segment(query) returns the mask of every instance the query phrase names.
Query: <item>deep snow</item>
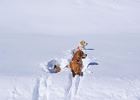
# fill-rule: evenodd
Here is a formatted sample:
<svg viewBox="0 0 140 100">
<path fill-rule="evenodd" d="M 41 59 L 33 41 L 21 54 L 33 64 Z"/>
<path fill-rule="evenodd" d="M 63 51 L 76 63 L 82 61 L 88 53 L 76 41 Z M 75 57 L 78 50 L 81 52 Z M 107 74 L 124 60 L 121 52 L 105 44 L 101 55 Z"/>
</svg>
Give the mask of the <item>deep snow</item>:
<svg viewBox="0 0 140 100">
<path fill-rule="evenodd" d="M 140 100 L 140 52 L 139 40 L 140 38 L 140 12 L 140 0 L 46 0 L 33 0 L 0 0 L 0 99 L 3 100 Z M 87 52 L 89 58 L 84 61 L 84 77 L 77 77 L 73 79 L 69 70 L 63 67 L 67 64 L 67 59 L 70 58 L 70 50 L 76 47 L 78 43 L 82 39 L 86 40 L 89 44 Z M 56 74 L 51 74 L 44 72 L 44 64 L 48 63 L 52 59 L 57 59 L 61 63 L 61 67 L 64 68 L 61 72 Z M 97 62 L 100 65 L 96 65 Z"/>
<path fill-rule="evenodd" d="M 89 45 L 87 48 L 92 48 L 96 50 L 87 50 L 87 53 L 90 59 L 94 62 L 94 61 L 99 63 L 99 66 L 96 66 L 92 68 L 97 70 L 93 73 L 95 73 L 95 75 L 99 77 L 106 76 L 115 77 L 113 76 L 120 77 L 134 77 L 139 78 L 140 73 L 139 72 L 139 64 L 140 60 L 139 57 L 140 53 L 139 42 L 140 35 L 138 34 L 104 34 L 82 35 L 60 36 L 37 35 L 17 35 L 10 34 L 12 35 L 1 35 L 0 40 L 0 56 L 0 74 L 5 75 L 38 75 L 40 71 L 40 64 L 46 62 L 46 63 L 52 59 L 56 58 L 56 59 L 60 61 L 61 59 L 65 63 L 65 59 L 69 58 L 70 54 L 69 50 L 75 48 L 80 40 L 84 39 L 88 41 Z M 65 66 L 65 64 L 64 64 L 61 66 Z"/>
<path fill-rule="evenodd" d="M 139 29 L 140 23 L 140 12 L 139 14 L 140 6 L 140 1 L 138 0 L 38 0 L 5 0 L 0 0 L 0 33 L 8 34 L 7 33 L 11 34 L 15 33 L 20 34 L 38 34 L 42 33 L 46 34 L 75 34 L 100 33 L 139 33 L 140 31 L 140 27 Z"/>
<path fill-rule="evenodd" d="M 78 76 L 73 79 L 71 75 L 67 71 L 65 72 L 60 72 L 62 73 L 52 75 L 48 78 L 41 77 L 39 81 L 39 83 L 38 87 L 35 87 L 36 89 L 35 93 L 38 93 L 35 95 L 33 95 L 34 100 L 87 100 L 85 99 L 92 100 L 139 100 L 140 98 L 140 81 L 137 79 L 118 78 L 98 78 L 94 77 L 94 74 L 85 74 L 84 77 L 78 77 Z M 39 92 L 36 92 L 37 91 Z"/>
<path fill-rule="evenodd" d="M 1 50 L 6 53 L 0 53 L 4 56 L 1 56 L 1 70 L 0 87 L 1 95 L 2 100 L 48 100 L 86 100 L 84 99 L 93 100 L 110 100 L 140 100 L 140 93 L 139 62 L 139 34 L 118 34 L 114 35 L 110 34 L 109 35 L 101 34 L 103 35 L 95 34 L 93 35 L 85 35 L 78 36 L 80 35 L 75 35 L 75 37 L 71 36 L 58 36 L 38 35 L 11 35 L 5 36 L 7 35 L 2 35 L 0 45 L 1 43 Z M 57 74 L 46 74 L 42 69 L 42 65 L 55 58 L 60 62 L 62 67 L 63 67 L 67 64 L 66 60 L 69 58 L 70 54 L 69 50 L 74 48 L 79 41 L 83 38 L 88 41 L 89 45 L 87 48 L 93 49 L 95 50 L 88 50 L 86 51 L 88 55 L 88 59 L 83 62 L 86 67 L 90 63 L 89 67 L 85 71 L 85 73 L 83 77 L 75 79 L 77 81 L 72 81 L 71 74 L 67 69 L 63 69 L 63 71 Z M 93 65 L 94 62 L 98 63 L 100 65 Z M 12 66 L 7 66 L 6 64 L 10 65 Z"/>
</svg>

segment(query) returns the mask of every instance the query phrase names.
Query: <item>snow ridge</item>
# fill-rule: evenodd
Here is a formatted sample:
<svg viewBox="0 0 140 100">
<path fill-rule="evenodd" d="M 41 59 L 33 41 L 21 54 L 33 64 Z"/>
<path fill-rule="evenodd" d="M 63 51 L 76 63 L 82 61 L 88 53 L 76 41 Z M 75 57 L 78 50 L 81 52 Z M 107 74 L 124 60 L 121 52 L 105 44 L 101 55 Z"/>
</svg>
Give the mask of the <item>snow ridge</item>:
<svg viewBox="0 0 140 100">
<path fill-rule="evenodd" d="M 89 58 L 88 57 L 84 60 L 83 61 L 84 66 L 83 73 L 84 71 L 84 75 L 83 77 L 79 76 L 75 76 L 73 79 L 70 69 L 63 67 L 68 63 L 67 59 L 61 59 L 62 71 L 58 73 L 49 73 L 42 64 L 43 71 L 42 76 L 37 79 L 35 87 L 34 86 L 33 99 L 31 100 L 87 100 L 85 99 L 92 100 L 136 100 L 140 100 L 140 81 L 138 80 L 121 78 L 117 77 L 118 78 L 112 77 L 114 78 L 102 77 L 104 78 L 96 77 L 94 75 L 93 70 L 91 66 L 98 65 L 98 63 L 94 62 Z M 46 64 L 45 62 L 44 65 Z"/>
<path fill-rule="evenodd" d="M 80 77 L 78 76 L 77 75 L 74 79 L 72 76 L 71 72 L 69 70 L 65 70 L 67 71 L 65 72 L 64 73 L 66 75 L 66 77 L 64 77 L 61 75 L 59 76 L 58 75 L 60 74 L 63 74 L 63 73 L 63 72 L 62 72 L 57 75 L 52 74 L 47 74 L 47 77 L 45 77 L 43 76 L 36 80 L 36 85 L 34 87 L 32 100 L 52 100 L 53 97 L 50 97 L 54 94 L 60 98 L 64 99 L 65 100 L 73 100 L 73 99 L 77 93 L 77 92 L 79 85 L 80 81 Z M 54 79 L 58 77 L 56 76 L 58 76 L 59 78 L 61 77 L 65 79 L 60 82 L 62 82 L 61 84 L 57 83 L 53 83 L 57 80 Z M 62 85 L 64 84 L 63 82 L 65 81 L 66 82 L 65 86 L 66 85 L 64 89 Z M 59 91 L 62 91 L 64 95 L 61 94 L 60 96 Z M 59 86 L 59 88 L 57 84 L 61 85 Z M 55 87 L 57 88 L 54 88 Z"/>
<path fill-rule="evenodd" d="M 69 60 L 70 55 L 69 54 L 67 58 L 62 58 L 60 63 L 62 71 L 58 73 L 49 73 L 49 72 L 46 67 L 47 63 L 47 62 L 41 64 L 42 76 L 36 80 L 36 85 L 34 87 L 33 95 L 32 100 L 52 100 L 56 98 L 59 98 L 65 100 L 73 100 L 76 96 L 79 86 L 81 77 L 77 75 L 73 78 L 72 74 L 69 68 L 65 68 L 66 64 L 67 66 L 69 62 L 68 58 Z M 84 61 L 83 59 L 83 63 L 85 67 L 84 66 L 83 72 L 85 73 L 88 71 L 86 70 L 89 65 L 89 63 L 91 60 L 87 57 Z M 60 95 L 59 92 L 59 91 L 61 91 Z M 62 86 L 63 85 L 65 86 Z"/>
</svg>

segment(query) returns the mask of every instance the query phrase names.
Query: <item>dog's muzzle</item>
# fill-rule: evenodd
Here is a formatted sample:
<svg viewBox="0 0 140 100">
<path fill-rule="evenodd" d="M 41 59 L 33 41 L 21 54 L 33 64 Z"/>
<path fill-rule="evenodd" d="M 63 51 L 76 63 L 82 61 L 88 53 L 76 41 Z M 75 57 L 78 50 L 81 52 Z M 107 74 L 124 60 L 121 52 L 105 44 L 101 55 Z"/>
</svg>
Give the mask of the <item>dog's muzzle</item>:
<svg viewBox="0 0 140 100">
<path fill-rule="evenodd" d="M 87 57 L 87 54 L 84 54 L 83 58 L 82 56 L 83 59 Z"/>
</svg>

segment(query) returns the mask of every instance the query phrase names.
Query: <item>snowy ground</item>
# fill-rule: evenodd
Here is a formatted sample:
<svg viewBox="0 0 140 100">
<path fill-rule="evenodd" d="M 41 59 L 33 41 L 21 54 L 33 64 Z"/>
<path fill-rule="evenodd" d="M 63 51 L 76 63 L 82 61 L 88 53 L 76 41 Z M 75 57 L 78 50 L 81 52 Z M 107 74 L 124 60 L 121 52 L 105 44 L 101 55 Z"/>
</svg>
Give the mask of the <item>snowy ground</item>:
<svg viewBox="0 0 140 100">
<path fill-rule="evenodd" d="M 0 29 L 1 33 L 8 33 L 27 34 L 31 34 L 29 33 L 35 34 L 39 33 L 50 34 L 79 34 L 96 33 L 100 34 L 101 33 L 135 33 L 140 32 L 140 27 L 139 29 L 140 23 L 140 12 L 139 14 L 140 6 L 140 1 L 138 0 L 39 0 L 41 1 L 35 0 L 11 0 L 3 0 L 5 1 L 0 0 L 0 14 L 1 12 L 0 21 Z"/>
<path fill-rule="evenodd" d="M 1 95 L 2 100 L 63 100 L 86 100 L 84 99 L 93 100 L 110 100 L 140 100 L 140 94 L 139 59 L 139 43 L 138 43 L 140 36 L 139 34 L 115 34 L 111 35 L 111 34 L 106 35 L 96 34 L 92 35 L 80 35 L 82 36 L 77 35 L 72 39 L 73 35 L 71 36 L 63 36 L 33 35 L 2 35 L 0 44 L 1 44 L 1 60 L 1 73 L 0 84 L 1 88 L 0 89 Z M 64 66 L 66 60 L 70 54 L 69 54 L 68 50 L 73 48 L 79 40 L 84 39 L 88 41 L 89 45 L 87 48 L 92 48 L 96 50 L 87 50 L 88 58 L 83 65 L 87 66 L 90 62 L 91 64 L 86 70 L 84 76 L 80 78 L 72 79 L 71 75 L 69 71 L 65 69 L 61 72 L 57 74 L 53 74 L 49 75 L 42 72 L 40 64 L 44 63 L 54 58 L 61 62 L 61 65 Z M 94 62 L 98 63 L 100 65 L 93 65 Z M 58 41 L 52 41 L 56 39 Z"/>
<path fill-rule="evenodd" d="M 0 76 L 0 94 L 1 100 L 30 100 L 32 99 L 33 85 L 34 79 L 30 77 L 29 77 L 25 76 L 27 77 L 21 76 L 23 77 L 19 76 L 21 77 L 17 76 Z"/>
<path fill-rule="evenodd" d="M 34 88 L 38 88 L 38 92 L 33 91 L 37 94 L 33 95 L 33 99 L 34 98 L 33 100 L 86 100 L 86 99 L 91 100 L 139 100 L 140 98 L 140 80 L 136 79 L 115 78 L 104 78 L 106 77 L 100 78 L 94 77 L 94 74 L 89 74 L 83 75 L 85 76 L 81 78 L 77 77 L 74 79 L 72 79 L 71 74 L 69 74 L 65 72 L 62 72 L 56 75 L 52 75 L 48 78 L 47 79 L 47 80 L 48 81 L 42 80 L 47 78 L 40 78 L 40 82 L 38 86 Z"/>
<path fill-rule="evenodd" d="M 140 45 L 140 12 L 140 0 L 39 0 L 3 0 L 5 1 L 0 0 L 0 99 L 3 100 L 140 100 Z M 86 40 L 89 44 L 87 48 L 92 50 L 87 50 L 88 58 L 84 63 L 85 68 L 89 64 L 88 68 L 84 72 L 84 77 L 77 77 L 73 79 L 69 70 L 64 68 L 59 74 L 49 74 L 42 71 L 42 64 L 46 63 L 52 59 L 57 59 L 61 64 L 61 66 L 66 66 L 66 61 L 70 55 L 69 51 L 77 46 L 78 42 L 83 39 Z M 94 64 L 98 62 L 98 66 Z"/>
</svg>

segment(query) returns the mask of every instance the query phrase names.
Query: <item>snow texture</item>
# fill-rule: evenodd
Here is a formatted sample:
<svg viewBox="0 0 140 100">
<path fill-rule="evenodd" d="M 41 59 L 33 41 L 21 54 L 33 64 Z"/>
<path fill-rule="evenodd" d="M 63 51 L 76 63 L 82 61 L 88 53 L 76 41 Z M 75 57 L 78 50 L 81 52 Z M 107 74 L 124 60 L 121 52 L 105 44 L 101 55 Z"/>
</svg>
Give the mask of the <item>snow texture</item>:
<svg viewBox="0 0 140 100">
<path fill-rule="evenodd" d="M 140 0 L 0 0 L 0 100 L 140 100 L 140 33 Z M 89 45 L 86 50 L 88 57 L 83 61 L 84 65 L 83 71 L 84 73 L 83 77 L 76 76 L 75 78 L 72 77 L 71 72 L 65 65 L 68 65 L 71 58 L 71 50 L 77 47 L 77 44 L 83 39 L 87 41 Z M 46 66 L 53 58 L 61 64 L 62 71 L 58 73 L 49 73 Z"/>
</svg>

